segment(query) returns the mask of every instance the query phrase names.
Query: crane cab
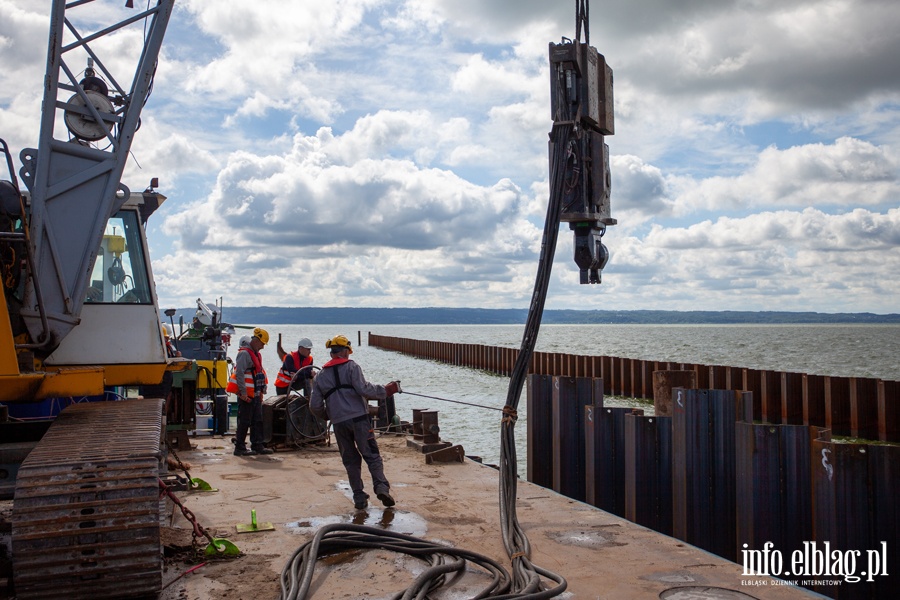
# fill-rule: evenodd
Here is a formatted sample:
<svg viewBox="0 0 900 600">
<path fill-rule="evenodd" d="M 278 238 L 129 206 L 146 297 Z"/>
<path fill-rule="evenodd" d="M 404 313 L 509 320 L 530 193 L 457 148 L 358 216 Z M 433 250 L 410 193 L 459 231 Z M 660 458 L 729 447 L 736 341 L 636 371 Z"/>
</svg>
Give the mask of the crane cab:
<svg viewBox="0 0 900 600">
<path fill-rule="evenodd" d="M 105 385 L 156 384 L 161 380 L 166 366 L 165 342 L 160 327 L 159 313 L 144 227 L 146 217 L 164 201 L 166 197 L 155 193 L 132 193 L 121 209 L 108 220 L 90 278 L 79 323 L 44 361 L 47 367 L 87 365 L 104 367 Z"/>
<path fill-rule="evenodd" d="M 0 346 L 3 351 L 0 372 L 0 403 L 32 402 L 51 397 L 100 394 L 110 386 L 159 384 L 167 367 L 165 343 L 160 326 L 158 308 L 145 231 L 146 220 L 166 198 L 151 189 L 142 193 L 132 193 L 115 214 L 108 219 L 96 256 L 77 323 L 58 345 L 46 354 L 31 352 L 27 336 L 17 317 L 21 301 L 16 290 L 7 290 L 3 301 L 11 328 L 0 328 Z M 26 207 L 29 200 L 27 192 L 24 197 Z"/>
</svg>

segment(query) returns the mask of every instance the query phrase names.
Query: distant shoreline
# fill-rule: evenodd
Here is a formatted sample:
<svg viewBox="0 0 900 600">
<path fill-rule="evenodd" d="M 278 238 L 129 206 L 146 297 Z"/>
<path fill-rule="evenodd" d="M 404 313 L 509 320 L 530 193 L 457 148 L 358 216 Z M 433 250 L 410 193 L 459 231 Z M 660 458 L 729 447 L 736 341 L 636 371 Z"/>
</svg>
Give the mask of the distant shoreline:
<svg viewBox="0 0 900 600">
<path fill-rule="evenodd" d="M 475 325 L 483 324 L 506 325 L 525 324 L 528 309 L 430 308 L 269 307 L 234 307 L 224 306 L 223 319 L 226 323 L 297 324 L 363 324 L 378 325 L 397 324 L 448 325 L 452 324 Z M 544 310 L 542 324 L 671 324 L 675 325 L 712 324 L 900 324 L 900 314 L 791 312 L 787 311 L 669 311 L 645 310 L 621 311 L 587 310 Z M 189 324 L 195 312 L 195 308 L 181 308 L 176 311 L 175 322 L 181 317 Z M 161 320 L 168 322 L 168 318 L 161 315 Z"/>
</svg>

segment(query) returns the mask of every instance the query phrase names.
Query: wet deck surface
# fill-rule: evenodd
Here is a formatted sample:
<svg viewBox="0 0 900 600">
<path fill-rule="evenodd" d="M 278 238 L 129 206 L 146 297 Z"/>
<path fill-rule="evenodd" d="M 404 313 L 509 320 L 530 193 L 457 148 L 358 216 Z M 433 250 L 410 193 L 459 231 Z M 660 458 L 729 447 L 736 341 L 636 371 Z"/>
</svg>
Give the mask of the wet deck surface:
<svg viewBox="0 0 900 600">
<path fill-rule="evenodd" d="M 499 472 L 473 462 L 426 465 L 424 456 L 406 445 L 406 438 L 382 436 L 379 441 L 396 506 L 386 510 L 371 493 L 369 509 L 354 510 L 346 477 L 336 446 L 284 451 L 266 456 L 234 457 L 228 437 L 190 437 L 195 450 L 178 452 L 181 459 L 191 463 L 190 475 L 203 479 L 219 492 L 177 494 L 205 528 L 235 543 L 244 555 L 237 559 L 210 562 L 189 574 L 181 575 L 195 564 L 179 554 L 167 561 L 163 600 L 250 599 L 278 597 L 280 573 L 294 552 L 327 523 L 353 523 L 384 528 L 483 554 L 510 568 L 500 534 L 498 496 Z M 778 599 L 822 597 L 763 577 L 742 576 L 742 566 L 521 480 L 518 487 L 517 515 L 531 542 L 533 563 L 565 577 L 569 587 L 563 598 L 610 599 L 633 598 L 767 598 Z M 380 550 L 354 551 L 319 561 L 312 587 L 311 598 L 388 598 L 407 587 L 426 565 L 415 558 Z M 475 567 L 438 597 L 450 599 L 467 599 L 488 580 Z M 191 543 L 190 526 L 177 508 L 162 539 L 172 549 Z M 259 526 L 271 523 L 273 530 L 237 534 L 236 525 L 251 523 L 251 509 L 255 509 Z"/>
</svg>

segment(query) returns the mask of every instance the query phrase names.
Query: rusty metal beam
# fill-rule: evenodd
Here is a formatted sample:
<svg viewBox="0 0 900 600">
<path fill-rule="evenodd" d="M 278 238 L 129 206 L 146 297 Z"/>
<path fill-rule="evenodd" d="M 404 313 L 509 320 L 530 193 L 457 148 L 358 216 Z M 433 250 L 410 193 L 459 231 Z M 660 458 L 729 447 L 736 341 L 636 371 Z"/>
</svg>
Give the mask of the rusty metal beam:
<svg viewBox="0 0 900 600">
<path fill-rule="evenodd" d="M 680 388 L 676 390 L 673 414 L 673 533 L 675 537 L 731 560 L 736 560 L 735 529 L 735 422 L 739 419 L 739 394 L 730 390 L 691 390 Z"/>
<path fill-rule="evenodd" d="M 635 412 L 625 415 L 625 518 L 631 521 L 667 535 L 672 535 L 672 417 L 641 416 Z"/>
<path fill-rule="evenodd" d="M 571 498 L 581 501 L 585 501 L 585 444 L 584 407 L 592 403 L 592 380 L 583 378 L 561 377 L 553 377 L 552 405 L 553 417 L 553 489 L 558 492 Z"/>
<path fill-rule="evenodd" d="M 617 407 L 587 406 L 585 410 L 586 502 L 619 516 L 625 516 L 625 415 L 636 409 Z"/>
<path fill-rule="evenodd" d="M 812 508 L 810 462 L 810 429 L 802 425 L 780 425 L 739 422 L 736 426 L 736 550 L 739 557 L 743 550 L 763 550 L 766 543 L 771 542 L 782 556 L 788 557 L 812 538 Z"/>
<path fill-rule="evenodd" d="M 547 488 L 553 488 L 553 463 L 552 390 L 552 376 L 546 375 L 532 374 L 527 377 L 527 412 L 528 416 L 526 424 L 528 461 L 527 462 L 527 475 L 528 481 Z"/>
</svg>

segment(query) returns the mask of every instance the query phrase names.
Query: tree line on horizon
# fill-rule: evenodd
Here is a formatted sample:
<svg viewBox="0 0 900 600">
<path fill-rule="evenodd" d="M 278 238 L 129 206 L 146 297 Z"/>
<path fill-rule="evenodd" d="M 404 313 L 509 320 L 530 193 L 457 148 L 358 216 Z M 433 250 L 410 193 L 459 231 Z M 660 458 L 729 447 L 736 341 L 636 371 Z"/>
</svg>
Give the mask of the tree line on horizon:
<svg viewBox="0 0 900 600">
<path fill-rule="evenodd" d="M 423 324 L 445 325 L 454 324 L 525 324 L 527 317 L 527 309 L 448 308 L 444 307 L 424 308 L 288 307 L 229 307 L 225 306 L 221 320 L 233 324 Z M 885 324 L 900 323 L 900 314 L 791 312 L 787 311 L 678 311 L 656 310 L 604 310 L 544 309 L 542 320 L 544 324 L 815 324 L 839 323 L 844 324 Z M 192 308 L 177 309 L 175 320 L 183 318 L 186 325 L 190 323 L 196 309 Z M 160 316 L 167 323 L 169 318 Z"/>
</svg>

